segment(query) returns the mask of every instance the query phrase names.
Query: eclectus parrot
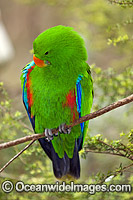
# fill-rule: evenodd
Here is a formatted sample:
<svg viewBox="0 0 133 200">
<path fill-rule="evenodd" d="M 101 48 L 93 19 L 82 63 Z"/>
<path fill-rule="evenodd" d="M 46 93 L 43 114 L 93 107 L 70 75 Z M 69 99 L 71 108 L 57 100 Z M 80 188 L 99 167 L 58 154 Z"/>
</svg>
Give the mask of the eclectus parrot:
<svg viewBox="0 0 133 200">
<path fill-rule="evenodd" d="M 93 97 L 93 85 L 89 66 L 86 62 L 87 58 L 87 53 L 84 41 L 79 34 L 70 27 L 60 25 L 51 28 L 41 33 L 33 42 L 33 50 L 34 52 L 33 59 L 22 71 L 21 79 L 23 94 L 23 101 L 31 123 L 35 133 L 43 133 L 44 131 L 47 137 L 39 139 L 41 146 L 47 155 L 52 160 L 54 174 L 57 178 L 66 177 L 80 178 L 80 161 L 78 152 L 82 149 L 86 132 L 88 127 L 88 122 L 82 123 L 67 130 L 65 128 L 64 124 L 70 124 L 75 120 L 89 113 L 92 105 Z M 52 135 L 52 129 L 59 127 L 59 133 Z"/>
</svg>

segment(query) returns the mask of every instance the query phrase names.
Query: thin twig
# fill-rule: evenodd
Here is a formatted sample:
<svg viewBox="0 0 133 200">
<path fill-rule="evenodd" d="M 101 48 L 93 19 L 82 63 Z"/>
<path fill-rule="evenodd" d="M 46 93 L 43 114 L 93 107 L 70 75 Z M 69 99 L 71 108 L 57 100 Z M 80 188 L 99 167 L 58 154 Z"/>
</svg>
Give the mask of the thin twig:
<svg viewBox="0 0 133 200">
<path fill-rule="evenodd" d="M 124 1 L 120 0 L 122 1 L 118 0 L 107 0 L 111 3 L 118 4 L 119 5 L 123 5 L 132 6 L 133 4 L 133 2 L 129 1 L 131 2 Z"/>
<path fill-rule="evenodd" d="M 0 173 L 10 164 L 18 157 L 27 149 L 37 140 L 33 140 L 26 146 L 24 146 L 26 147 L 22 150 L 11 159 L 10 159 L 8 163 L 7 163 L 0 169 Z"/>
<path fill-rule="evenodd" d="M 124 154 L 123 154 L 116 148 L 111 145 L 108 144 L 101 140 L 98 140 L 98 141 L 107 146 L 111 148 L 112 151 L 115 151 L 119 153 L 119 155 L 124 156 Z"/>
<path fill-rule="evenodd" d="M 86 121 L 90 120 L 106 113 L 121 106 L 125 105 L 133 101 L 133 94 L 123 99 L 111 104 L 110 105 L 103 108 L 95 112 L 89 114 L 82 117 L 77 120 L 75 120 L 72 124 L 64 126 L 66 127 L 64 128 L 69 128 L 77 125 Z M 23 137 L 23 138 L 16 139 L 16 140 L 0 144 L 0 150 L 6 148 L 20 144 L 34 139 L 35 140 L 39 139 L 40 138 L 45 137 L 45 133 L 41 133 L 43 134 L 35 134 Z M 52 130 L 52 134 L 54 134 L 58 132 L 59 130 L 60 129 L 56 128 Z"/>
<path fill-rule="evenodd" d="M 119 156 L 127 158 L 131 160 L 133 160 L 133 158 L 131 157 L 125 157 L 125 155 L 124 154 L 116 153 L 105 151 L 97 151 L 91 150 L 86 148 L 85 151 L 85 152 L 89 153 L 87 152 L 94 153 L 106 154 Z"/>
<path fill-rule="evenodd" d="M 122 143 L 120 141 L 120 143 L 123 147 L 128 149 L 128 151 L 131 151 L 129 152 L 133 154 L 133 151 L 129 148 L 127 147 Z M 124 150 L 124 149 L 123 148 L 123 150 Z"/>
<path fill-rule="evenodd" d="M 122 173 L 120 172 L 124 171 L 133 166 L 133 163 L 129 165 L 124 167 L 120 170 L 115 173 Z"/>
<path fill-rule="evenodd" d="M 115 178 L 118 174 L 120 174 L 133 166 L 133 163 L 129 165 L 124 167 L 121 169 L 117 171 L 111 173 L 105 177 L 104 178 L 103 180 L 98 183 L 100 184 L 104 183 L 106 179 L 112 175 L 114 175 Z"/>
<path fill-rule="evenodd" d="M 33 129 L 31 128 L 20 120 L 19 119 L 19 123 L 25 128 L 32 132 L 33 132 Z"/>
</svg>

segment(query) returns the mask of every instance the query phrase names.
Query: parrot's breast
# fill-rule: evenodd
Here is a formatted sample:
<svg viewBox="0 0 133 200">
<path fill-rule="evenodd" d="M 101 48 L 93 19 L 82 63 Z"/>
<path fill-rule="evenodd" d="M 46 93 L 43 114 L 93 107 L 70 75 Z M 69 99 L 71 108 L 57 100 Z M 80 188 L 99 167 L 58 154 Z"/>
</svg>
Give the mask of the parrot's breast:
<svg viewBox="0 0 133 200">
<path fill-rule="evenodd" d="M 35 131 L 38 132 L 44 131 L 45 128 L 52 128 L 57 127 L 61 124 L 64 123 L 68 123 L 68 124 L 78 118 L 78 115 L 76 101 L 75 86 L 76 84 L 73 80 L 73 84 L 68 84 L 68 80 L 65 81 L 63 78 L 59 77 L 58 78 L 56 74 L 50 74 L 36 66 L 31 72 L 29 75 L 30 83 L 29 81 L 30 86 L 30 90 L 31 98 L 30 102 L 32 105 L 32 112 L 34 116 L 35 114 L 35 123 L 37 123 L 40 125 L 35 124 Z"/>
</svg>

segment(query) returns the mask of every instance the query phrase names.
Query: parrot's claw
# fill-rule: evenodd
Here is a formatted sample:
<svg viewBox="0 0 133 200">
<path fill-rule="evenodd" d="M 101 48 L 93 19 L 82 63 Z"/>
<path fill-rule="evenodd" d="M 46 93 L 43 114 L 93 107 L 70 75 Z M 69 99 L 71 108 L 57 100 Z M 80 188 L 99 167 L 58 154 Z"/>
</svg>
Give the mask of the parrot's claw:
<svg viewBox="0 0 133 200">
<path fill-rule="evenodd" d="M 71 130 L 71 128 L 66 129 L 65 126 L 67 124 L 64 123 L 60 125 L 59 128 L 59 132 L 62 133 L 66 134 L 70 134 Z"/>
<path fill-rule="evenodd" d="M 54 134 L 54 136 L 58 136 L 58 132 Z"/>
<path fill-rule="evenodd" d="M 46 127 L 45 132 L 46 139 L 48 140 L 48 142 L 52 140 L 53 140 L 53 138 L 52 129 L 47 129 Z"/>
</svg>

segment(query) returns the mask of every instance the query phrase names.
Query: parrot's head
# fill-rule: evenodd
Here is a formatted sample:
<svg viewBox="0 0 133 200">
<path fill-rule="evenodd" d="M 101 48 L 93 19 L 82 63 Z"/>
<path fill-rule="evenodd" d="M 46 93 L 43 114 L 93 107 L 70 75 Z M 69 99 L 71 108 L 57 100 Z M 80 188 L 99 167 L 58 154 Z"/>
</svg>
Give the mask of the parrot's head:
<svg viewBox="0 0 133 200">
<path fill-rule="evenodd" d="M 68 64 L 64 66 L 68 66 L 70 62 L 71 63 L 76 61 L 79 62 L 86 61 L 87 59 L 87 52 L 86 50 L 84 41 L 78 33 L 73 30 L 73 28 L 60 25 L 51 28 L 43 32 L 34 40 L 33 45 L 33 50 L 34 52 L 33 59 L 35 63 L 38 67 L 46 67 L 51 65 L 54 66 L 59 66 L 62 64 Z"/>
</svg>

